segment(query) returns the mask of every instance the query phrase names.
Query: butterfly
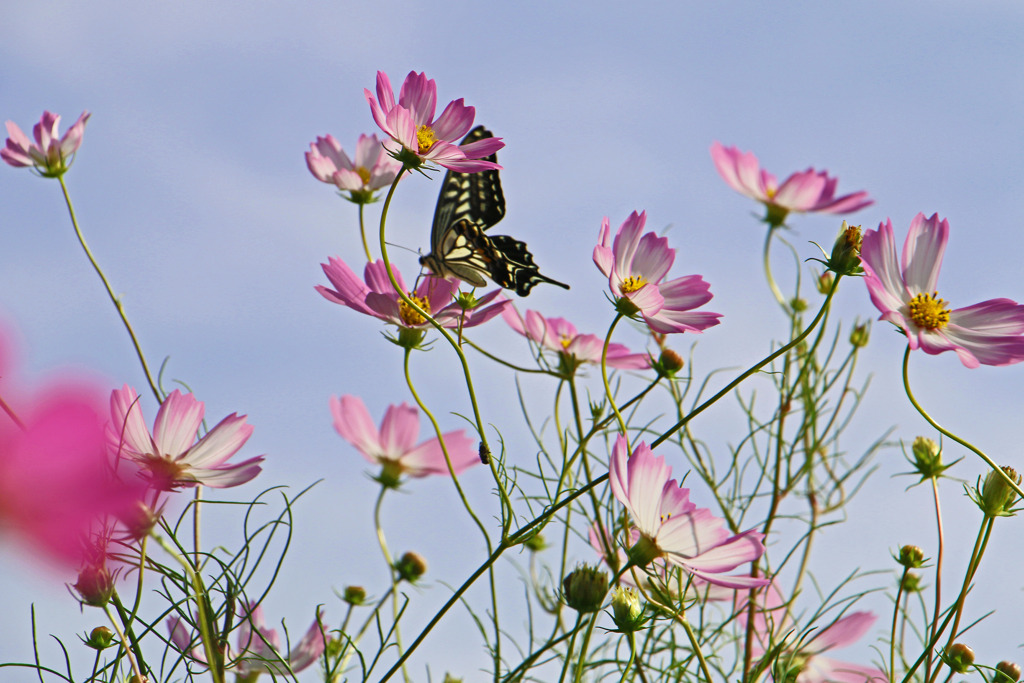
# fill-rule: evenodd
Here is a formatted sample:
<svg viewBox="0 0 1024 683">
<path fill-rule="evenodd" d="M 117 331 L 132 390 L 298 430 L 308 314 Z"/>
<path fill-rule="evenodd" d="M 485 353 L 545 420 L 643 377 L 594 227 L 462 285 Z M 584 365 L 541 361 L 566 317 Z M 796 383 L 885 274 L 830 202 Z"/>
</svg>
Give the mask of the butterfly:
<svg viewBox="0 0 1024 683">
<path fill-rule="evenodd" d="M 484 232 L 499 222 L 505 215 L 505 202 L 497 169 L 474 173 L 447 172 L 444 178 L 433 218 L 430 253 L 420 258 L 420 263 L 438 277 L 456 277 L 478 287 L 486 286 L 485 275 L 503 288 L 514 289 L 519 296 L 527 296 L 537 283 L 546 282 L 568 289 L 568 285 L 542 275 L 525 243 L 505 235 L 488 236 Z M 479 126 L 471 131 L 461 143 L 463 145 L 494 136 L 485 127 Z M 497 163 L 496 153 L 485 159 Z"/>
</svg>

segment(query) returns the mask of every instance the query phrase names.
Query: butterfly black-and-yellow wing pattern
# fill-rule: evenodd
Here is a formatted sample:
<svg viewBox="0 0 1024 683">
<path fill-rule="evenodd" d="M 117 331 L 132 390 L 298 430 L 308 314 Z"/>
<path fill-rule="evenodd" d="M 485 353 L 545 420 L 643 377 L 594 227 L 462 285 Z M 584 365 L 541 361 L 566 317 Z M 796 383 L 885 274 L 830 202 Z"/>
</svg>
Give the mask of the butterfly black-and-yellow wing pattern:
<svg viewBox="0 0 1024 683">
<path fill-rule="evenodd" d="M 488 236 L 483 233 L 499 222 L 505 215 L 505 201 L 497 169 L 474 173 L 446 172 L 434 214 L 431 237 L 431 252 L 419 261 L 438 277 L 457 277 L 476 287 L 486 286 L 485 275 L 503 288 L 512 289 L 520 296 L 527 296 L 534 285 L 540 282 L 547 282 L 568 289 L 569 286 L 541 274 L 525 244 L 508 236 Z M 492 136 L 491 132 L 479 125 L 469 133 L 461 144 L 466 144 Z M 485 158 L 496 163 L 496 153 Z"/>
</svg>

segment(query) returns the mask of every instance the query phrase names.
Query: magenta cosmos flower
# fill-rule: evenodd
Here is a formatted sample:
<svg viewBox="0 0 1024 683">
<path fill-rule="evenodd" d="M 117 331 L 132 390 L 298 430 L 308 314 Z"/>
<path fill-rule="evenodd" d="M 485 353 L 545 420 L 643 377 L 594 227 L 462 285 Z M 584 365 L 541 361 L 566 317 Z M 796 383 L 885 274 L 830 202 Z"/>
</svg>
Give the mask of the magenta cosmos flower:
<svg viewBox="0 0 1024 683">
<path fill-rule="evenodd" d="M 232 662 L 230 669 L 241 679 L 255 678 L 254 674 L 269 673 L 277 677 L 284 677 L 308 668 L 323 654 L 328 636 L 321 625 L 320 614 L 299 642 L 286 655 L 281 655 L 281 642 L 276 630 L 266 627 L 262 607 L 243 604 L 239 610 L 240 624 L 238 628 L 237 651 L 226 653 L 225 661 Z M 181 618 L 175 616 L 168 618 L 167 623 L 171 641 L 177 649 L 195 661 L 207 664 L 203 647 L 194 643 L 195 637 Z"/>
<path fill-rule="evenodd" d="M 865 635 L 877 619 L 875 615 L 865 611 L 851 612 L 837 619 L 827 627 L 813 631 L 813 637 L 799 639 L 792 634 L 794 627 L 780 594 L 773 584 L 758 596 L 754 619 L 754 654 L 761 655 L 769 648 L 776 646 L 785 638 L 799 646 L 795 649 L 789 648 L 778 654 L 777 663 L 788 670 L 799 669 L 794 683 L 879 683 L 889 680 L 885 672 L 876 668 L 827 658 L 823 653 L 852 645 Z M 745 628 L 749 618 L 748 602 L 743 601 L 737 609 L 740 624 Z"/>
<path fill-rule="evenodd" d="M 74 156 L 82 142 L 85 125 L 91 114 L 84 111 L 63 137 L 59 136 L 60 115 L 45 110 L 40 121 L 33 128 L 34 144 L 15 123 L 7 120 L 6 125 L 9 136 L 6 141 L 6 148 L 0 151 L 0 157 L 12 167 L 32 167 L 44 177 L 57 177 L 62 175 L 70 168 Z"/>
<path fill-rule="evenodd" d="M 813 168 L 791 174 L 780 186 L 773 174 L 761 169 L 757 158 L 751 153 L 741 153 L 736 147 L 726 147 L 715 141 L 711 148 L 711 155 L 716 168 L 728 185 L 737 191 L 764 204 L 767 209 L 766 221 L 774 225 L 781 225 L 790 211 L 803 212 L 820 212 L 838 214 L 853 212 L 873 204 L 865 190 L 835 198 L 837 179 L 829 177 L 825 171 L 816 172 Z"/>
<path fill-rule="evenodd" d="M 468 173 L 501 168 L 499 164 L 483 159 L 504 147 L 500 138 L 490 137 L 461 146 L 456 142 L 461 140 L 472 127 L 476 109 L 465 105 L 462 98 L 449 103 L 438 118 L 434 119 L 437 101 L 436 83 L 421 73 L 410 72 L 404 81 L 396 104 L 391 83 L 386 73 L 377 71 L 376 99 L 367 88 L 364 92 L 375 121 L 385 133 L 402 146 L 402 150 L 391 152 L 408 164 L 414 166 L 426 162 L 436 163 L 453 171 Z"/>
<path fill-rule="evenodd" d="M 747 576 L 722 574 L 760 557 L 764 553 L 763 534 L 752 530 L 731 537 L 724 526 L 724 520 L 713 516 L 709 509 L 696 507 L 689 499 L 689 489 L 680 487 L 671 476 L 671 469 L 661 456 L 654 456 L 647 444 L 641 443 L 630 455 L 625 437 L 619 435 L 614 446 L 610 464 L 609 480 L 613 494 L 627 509 L 639 535 L 632 538 L 628 554 L 633 564 L 642 567 L 654 560 L 662 559 L 707 582 L 730 588 L 748 588 L 766 585 L 769 580 Z"/>
<path fill-rule="evenodd" d="M 320 264 L 335 290 L 321 285 L 316 286 L 317 291 L 328 300 L 403 327 L 417 329 L 429 326 L 429 322 L 401 299 L 389 280 L 383 260 L 367 264 L 364 271 L 365 283 L 338 257 L 330 257 L 328 264 Z M 499 314 L 510 301 L 503 298 L 491 304 L 502 292 L 497 289 L 477 299 L 477 306 L 465 311 L 454 299 L 459 287 L 459 281 L 426 275 L 415 292 L 408 290 L 398 269 L 392 264 L 393 273 L 400 288 L 441 325 L 448 328 L 469 327 L 481 324 Z"/>
<path fill-rule="evenodd" d="M 571 373 L 583 363 L 600 364 L 603 350 L 604 340 L 594 334 L 580 334 L 572 323 L 562 318 L 546 318 L 536 311 L 528 310 L 524 319 L 512 306 L 504 308 L 502 315 L 506 322 L 518 333 L 532 340 L 541 347 L 555 351 L 559 357 L 561 368 Z M 610 342 L 607 357 L 607 366 L 622 369 L 645 369 L 650 367 L 650 360 L 647 354 L 632 353 L 625 345 Z"/>
<path fill-rule="evenodd" d="M 622 225 L 611 244 L 609 219 L 605 216 L 599 235 L 599 243 L 593 251 L 593 260 L 603 274 L 609 277 L 609 286 L 616 299 L 625 298 L 637 309 L 651 329 L 656 333 L 700 332 L 719 323 L 720 314 L 693 310 L 711 300 L 710 285 L 699 275 L 686 276 L 663 282 L 674 261 L 676 251 L 668 247 L 668 240 L 651 232 L 641 235 L 646 221 L 646 212 L 638 214 L 634 211 Z"/>
<path fill-rule="evenodd" d="M 251 435 L 253 428 L 245 422 L 245 416 L 229 415 L 202 437 L 196 440 L 205 412 L 204 404 L 188 394 L 175 390 L 165 398 L 158 411 L 152 434 L 146 426 L 138 396 L 134 389 L 127 385 L 113 392 L 110 400 L 111 420 L 107 428 L 107 446 L 119 456 L 134 461 L 142 467 L 154 488 L 163 491 L 171 491 L 200 484 L 214 488 L 228 488 L 246 483 L 260 474 L 263 455 L 240 462 L 231 464 L 225 462 L 238 452 Z"/>
<path fill-rule="evenodd" d="M 47 391 L 30 406 L 20 410 L 16 424 L 9 413 L 0 417 L 0 528 L 11 528 L 36 548 L 73 569 L 93 560 L 97 536 L 108 532 L 112 519 L 129 517 L 143 501 L 148 487 L 130 472 L 116 473 L 106 449 L 101 391 L 65 382 Z"/>
<path fill-rule="evenodd" d="M 949 233 L 949 224 L 934 214 L 928 219 L 920 212 L 912 221 L 899 263 L 897 257 L 891 221 L 881 224 L 877 231 L 866 231 L 861 244 L 861 259 L 871 300 L 882 313 L 880 317 L 904 329 L 911 349 L 919 348 L 932 355 L 953 349 L 966 367 L 975 368 L 982 364 L 998 366 L 1024 361 L 1024 307 L 1009 299 L 991 299 L 968 307 L 951 310 L 946 302 L 937 295 L 936 284 Z"/>
<path fill-rule="evenodd" d="M 419 421 L 417 409 L 406 404 L 388 406 L 378 431 L 362 400 L 354 396 L 331 397 L 330 406 L 335 430 L 356 448 L 368 462 L 380 464 L 383 468 L 378 480 L 391 486 L 397 485 L 401 476 L 420 477 L 451 474 L 438 438 L 430 439 L 419 444 L 415 443 L 419 433 Z M 462 430 L 446 432 L 443 437 L 455 475 L 481 462 L 474 444 Z"/>
<path fill-rule="evenodd" d="M 366 203 L 371 200 L 374 191 L 391 184 L 403 166 L 387 154 L 375 135 L 361 135 L 356 147 L 355 160 L 351 160 L 333 136 L 327 135 L 310 144 L 310 151 L 305 153 L 306 162 L 311 173 L 320 181 L 335 185 L 339 190 L 349 192 L 349 200 L 358 203 Z"/>
</svg>

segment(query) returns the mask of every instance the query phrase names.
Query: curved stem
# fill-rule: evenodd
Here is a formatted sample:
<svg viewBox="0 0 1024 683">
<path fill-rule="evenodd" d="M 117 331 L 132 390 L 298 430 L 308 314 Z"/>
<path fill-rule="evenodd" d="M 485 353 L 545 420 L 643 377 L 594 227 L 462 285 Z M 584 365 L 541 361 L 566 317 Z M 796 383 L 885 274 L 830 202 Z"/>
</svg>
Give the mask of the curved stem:
<svg viewBox="0 0 1024 683">
<path fill-rule="evenodd" d="M 620 311 L 611 324 L 605 338 L 601 358 L 601 373 L 607 399 L 612 410 L 619 424 L 621 433 L 628 438 L 626 424 L 614 400 L 608 379 L 607 366 L 607 355 L 612 334 L 618 322 L 624 316 Z"/>
<path fill-rule="evenodd" d="M 121 628 L 110 612 L 109 605 L 105 605 L 103 609 L 108 619 L 119 638 L 121 648 L 128 659 L 131 669 L 138 680 L 143 680 L 141 671 L 132 650 L 128 644 L 128 640 Z"/>
<path fill-rule="evenodd" d="M 944 552 L 944 528 L 941 510 L 937 477 L 931 477 L 937 524 L 937 553 L 936 557 L 934 611 L 930 642 L 937 642 L 937 630 L 941 612 L 941 598 L 942 572 Z M 928 658 L 926 662 L 925 675 L 926 680 L 930 676 L 932 664 L 932 656 L 933 648 L 928 648 Z"/>
<path fill-rule="evenodd" d="M 384 533 L 380 517 L 384 496 L 388 488 L 382 486 L 374 507 L 374 525 L 380 549 L 387 565 L 391 584 L 390 590 L 392 597 L 392 614 L 395 643 L 399 653 L 402 654 L 401 636 L 399 622 L 399 599 L 398 584 L 400 580 L 397 574 L 393 557 L 390 552 Z M 403 677 L 408 681 L 408 673 L 403 665 Z"/>
<path fill-rule="evenodd" d="M 773 276 L 770 261 L 770 249 L 773 236 L 778 226 L 770 224 L 767 232 L 763 249 L 763 266 L 769 287 L 773 295 L 779 304 L 785 311 L 789 312 L 789 308 L 786 301 Z"/>
<path fill-rule="evenodd" d="M 368 262 L 371 263 L 374 261 L 369 248 L 365 229 L 364 214 L 364 203 L 358 203 L 358 215 L 361 239 L 365 254 Z"/>
<path fill-rule="evenodd" d="M 994 471 L 1005 481 L 1008 486 L 1024 499 L 1024 490 L 1000 467 L 986 454 L 978 448 L 939 425 L 924 409 L 917 401 L 912 392 L 909 382 L 909 358 L 911 350 L 909 344 L 904 354 L 902 375 L 906 395 L 915 409 L 937 431 L 975 453 Z"/>
<path fill-rule="evenodd" d="M 60 184 L 76 236 L 90 263 L 102 282 L 111 301 L 114 305 L 128 333 L 151 390 L 158 402 L 162 402 L 162 396 L 151 373 L 144 355 L 135 333 L 124 311 L 123 305 L 114 292 L 109 282 L 93 255 L 86 242 L 78 224 L 69 192 L 63 177 L 59 175 L 58 180 Z"/>
</svg>

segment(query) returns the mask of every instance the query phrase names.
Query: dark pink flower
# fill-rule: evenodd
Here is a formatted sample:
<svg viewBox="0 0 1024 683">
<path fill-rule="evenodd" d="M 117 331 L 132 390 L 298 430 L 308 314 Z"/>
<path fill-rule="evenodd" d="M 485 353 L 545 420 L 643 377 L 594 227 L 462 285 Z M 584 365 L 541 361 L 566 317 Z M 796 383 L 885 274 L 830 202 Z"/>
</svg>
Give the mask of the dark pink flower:
<svg viewBox="0 0 1024 683">
<path fill-rule="evenodd" d="M 302 638 L 286 655 L 281 655 L 281 642 L 276 629 L 266 628 L 262 607 L 244 603 L 239 610 L 240 623 L 238 628 L 237 649 L 226 653 L 224 661 L 232 663 L 227 667 L 241 679 L 261 673 L 269 673 L 276 677 L 284 677 L 308 668 L 323 654 L 328 637 L 321 623 L 321 618 L 319 614 Z M 171 641 L 176 648 L 193 660 L 203 664 L 207 664 L 203 646 L 196 643 L 196 637 L 180 617 L 170 617 L 166 622 Z"/>
<path fill-rule="evenodd" d="M 600 364 L 603 350 L 604 341 L 598 336 L 591 334 L 580 334 L 572 323 L 562 318 L 546 318 L 536 311 L 528 310 L 524 320 L 513 307 L 506 307 L 502 314 L 505 320 L 514 330 L 532 340 L 540 346 L 557 352 L 565 368 L 573 370 L 583 363 Z M 622 344 L 612 343 L 608 347 L 607 362 L 608 367 L 624 369 L 645 369 L 650 367 L 650 357 L 646 354 L 634 353 Z"/>
<path fill-rule="evenodd" d="M 781 225 L 789 211 L 804 212 L 820 212 L 838 214 L 853 212 L 873 204 L 865 191 L 834 197 L 838 179 L 829 177 L 825 171 L 817 172 L 812 168 L 792 174 L 780 186 L 772 174 L 760 168 L 757 158 L 751 153 L 741 153 L 736 147 L 726 147 L 715 141 L 711 148 L 711 155 L 716 168 L 724 180 L 735 190 L 764 204 L 769 212 L 765 220 L 775 225 Z"/>
<path fill-rule="evenodd" d="M 863 235 L 860 255 L 871 300 L 882 313 L 881 317 L 904 330 L 911 350 L 920 348 L 931 355 L 953 350 L 966 367 L 975 368 L 982 364 L 997 366 L 1024 361 L 1024 306 L 1005 298 L 987 300 L 964 308 L 953 309 L 937 295 L 936 284 L 949 233 L 949 224 L 934 214 L 928 219 L 920 212 L 913 220 L 899 262 L 897 257 L 891 221 L 887 220 L 877 231 L 869 230 Z"/>
<path fill-rule="evenodd" d="M 338 257 L 330 257 L 328 264 L 320 264 L 335 290 L 321 285 L 316 286 L 317 291 L 328 300 L 405 328 L 419 329 L 428 327 L 430 323 L 415 310 L 401 299 L 388 278 L 383 260 L 367 264 L 364 271 L 365 283 Z M 450 328 L 466 328 L 481 324 L 499 314 L 510 301 L 499 297 L 501 290 L 494 290 L 477 299 L 477 306 L 466 311 L 454 299 L 459 287 L 459 281 L 426 275 L 415 291 L 407 290 L 399 270 L 391 265 L 398 285 L 442 326 Z"/>
<path fill-rule="evenodd" d="M 0 525 L 11 528 L 49 556 L 75 568 L 91 560 L 97 537 L 107 532 L 115 519 L 130 516 L 143 501 L 147 488 L 132 472 L 116 471 L 106 449 L 101 393 L 96 388 L 65 382 L 50 389 L 29 407 L 18 410 L 19 425 L 7 415 L 0 416 Z"/>
<path fill-rule="evenodd" d="M 476 111 L 473 107 L 465 106 L 462 98 L 449 103 L 438 118 L 434 118 L 437 101 L 436 84 L 423 73 L 410 72 L 404 81 L 396 104 L 392 86 L 386 73 L 378 71 L 376 88 L 377 99 L 368 89 L 364 91 L 374 119 L 380 128 L 403 148 L 391 152 L 407 161 L 432 162 L 454 171 L 468 173 L 501 168 L 498 164 L 483 159 L 505 146 L 500 138 L 489 137 L 461 146 L 458 143 L 472 127 Z"/>
<path fill-rule="evenodd" d="M 316 139 L 305 156 L 309 170 L 320 181 L 335 185 L 339 190 L 349 192 L 351 200 L 362 204 L 370 200 L 374 191 L 392 184 L 402 165 L 387 154 L 375 135 L 361 135 L 356 147 L 355 160 L 351 160 L 339 144 L 330 134 Z"/>
<path fill-rule="evenodd" d="M 191 393 L 182 395 L 177 389 L 165 398 L 158 411 L 152 435 L 146 425 L 137 393 L 126 384 L 122 389 L 113 391 L 110 401 L 111 420 L 107 428 L 107 444 L 113 453 L 133 461 L 143 468 L 152 485 L 159 490 L 170 491 L 199 484 L 215 488 L 228 488 L 246 483 L 260 474 L 263 455 L 232 464 L 225 463 L 245 444 L 254 429 L 245 422 L 245 416 L 229 415 L 197 441 L 198 431 L 202 424 L 205 408 Z"/>
<path fill-rule="evenodd" d="M 638 534 L 631 536 L 631 547 L 627 552 L 633 564 L 643 567 L 658 558 L 710 583 L 731 588 L 747 588 L 766 585 L 769 580 L 742 575 L 722 575 L 758 558 L 764 553 L 763 534 L 753 530 L 730 536 L 723 520 L 713 516 L 709 509 L 696 507 L 689 499 L 689 489 L 679 487 L 663 457 L 654 455 L 646 444 L 642 443 L 630 454 L 627 440 L 619 434 L 614 447 L 610 463 L 609 482 L 614 496 L 627 510 Z"/>
<path fill-rule="evenodd" d="M 612 244 L 608 217 L 604 218 L 599 235 L 599 242 L 593 253 L 594 262 L 609 279 L 609 287 L 614 297 L 627 299 L 643 317 L 650 328 L 656 333 L 700 332 L 719 323 L 720 314 L 693 310 L 711 300 L 710 285 L 699 275 L 686 276 L 663 282 L 674 261 L 676 251 L 668 247 L 668 240 L 651 232 L 641 235 L 646 221 L 646 212 L 638 214 L 634 211 L 621 226 Z"/>
<path fill-rule="evenodd" d="M 84 111 L 63 137 L 59 136 L 60 116 L 45 110 L 40 121 L 33 128 L 35 142 L 30 141 L 18 126 L 10 120 L 5 123 L 9 136 L 6 141 L 6 148 L 0 151 L 0 157 L 12 167 L 32 167 L 44 177 L 57 177 L 62 175 L 69 169 L 74 157 L 82 142 L 85 124 L 91 115 Z"/>
<path fill-rule="evenodd" d="M 795 648 L 788 648 L 777 656 L 778 666 L 797 667 L 799 671 L 793 683 L 883 683 L 889 680 L 884 671 L 875 668 L 837 660 L 824 656 L 825 652 L 854 644 L 867 632 L 876 620 L 876 615 L 866 611 L 851 612 L 837 619 L 827 626 L 814 631 L 810 637 L 798 638 L 791 635 L 794 627 L 782 597 L 773 584 L 757 595 L 754 619 L 754 654 L 760 655 L 786 638 L 799 645 Z M 737 609 L 740 624 L 746 626 L 749 618 L 749 602 L 741 600 Z"/>
<path fill-rule="evenodd" d="M 356 448 L 368 462 L 383 465 L 382 477 L 396 484 L 400 476 L 423 477 L 430 475 L 450 475 L 449 469 L 439 441 L 435 438 L 416 444 L 419 431 L 418 409 L 405 404 L 389 406 L 378 430 L 362 400 L 355 396 L 331 397 L 330 404 L 335 430 Z M 474 443 L 463 430 L 446 432 L 443 436 L 454 473 L 458 474 L 481 462 Z"/>
</svg>

